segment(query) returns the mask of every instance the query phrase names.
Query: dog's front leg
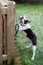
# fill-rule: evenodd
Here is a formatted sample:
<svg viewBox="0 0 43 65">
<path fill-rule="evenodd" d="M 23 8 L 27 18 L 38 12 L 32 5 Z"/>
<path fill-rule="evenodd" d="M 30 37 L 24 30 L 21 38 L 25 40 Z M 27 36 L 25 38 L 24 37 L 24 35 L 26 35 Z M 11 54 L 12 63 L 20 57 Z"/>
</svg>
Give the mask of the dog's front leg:
<svg viewBox="0 0 43 65">
<path fill-rule="evenodd" d="M 20 31 L 21 34 L 25 36 L 26 36 L 26 33 L 24 31 Z"/>
<path fill-rule="evenodd" d="M 36 46 L 34 44 L 32 48 L 33 51 L 33 55 L 31 59 L 34 60 L 36 51 Z"/>
</svg>

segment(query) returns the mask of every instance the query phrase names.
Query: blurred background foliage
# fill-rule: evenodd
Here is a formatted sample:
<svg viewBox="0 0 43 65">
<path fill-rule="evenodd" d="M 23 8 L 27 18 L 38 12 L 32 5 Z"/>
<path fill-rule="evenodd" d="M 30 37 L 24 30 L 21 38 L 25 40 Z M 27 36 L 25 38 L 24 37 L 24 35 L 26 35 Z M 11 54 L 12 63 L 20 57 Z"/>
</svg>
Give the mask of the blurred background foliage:
<svg viewBox="0 0 43 65">
<path fill-rule="evenodd" d="M 14 0 L 16 3 L 21 4 L 43 4 L 43 0 Z"/>
</svg>

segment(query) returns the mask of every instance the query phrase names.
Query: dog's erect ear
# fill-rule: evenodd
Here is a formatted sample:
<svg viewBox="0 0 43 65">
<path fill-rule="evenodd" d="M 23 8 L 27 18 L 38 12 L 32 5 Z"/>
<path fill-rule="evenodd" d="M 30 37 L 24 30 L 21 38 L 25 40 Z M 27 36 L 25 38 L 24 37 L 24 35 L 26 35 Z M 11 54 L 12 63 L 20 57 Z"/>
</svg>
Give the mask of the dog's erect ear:
<svg viewBox="0 0 43 65">
<path fill-rule="evenodd" d="M 20 20 L 21 19 L 27 20 L 26 16 L 20 16 Z"/>
<path fill-rule="evenodd" d="M 25 17 L 21 16 L 20 15 L 19 19 L 23 19 Z"/>
<path fill-rule="evenodd" d="M 27 20 L 26 16 L 24 16 L 24 20 Z"/>
<path fill-rule="evenodd" d="M 25 20 L 24 24 L 29 23 L 31 23 L 29 22 L 31 21 Z"/>
</svg>

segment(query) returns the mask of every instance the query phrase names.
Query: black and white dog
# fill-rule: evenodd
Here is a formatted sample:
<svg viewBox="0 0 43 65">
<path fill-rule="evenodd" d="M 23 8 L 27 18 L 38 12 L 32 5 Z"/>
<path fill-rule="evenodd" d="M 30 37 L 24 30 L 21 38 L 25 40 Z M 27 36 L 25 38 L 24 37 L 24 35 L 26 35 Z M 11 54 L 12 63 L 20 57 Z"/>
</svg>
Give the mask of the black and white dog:
<svg viewBox="0 0 43 65">
<path fill-rule="evenodd" d="M 22 16 L 20 16 L 19 20 L 20 18 L 19 30 L 20 31 L 24 31 L 26 33 L 26 37 L 28 37 L 32 42 L 32 46 L 33 54 L 31 59 L 34 60 L 35 56 L 36 49 L 37 41 L 37 37 L 36 36 L 31 29 L 30 23 L 31 22 L 27 20 L 26 17 Z M 27 47 L 28 49 L 28 46 Z"/>
</svg>

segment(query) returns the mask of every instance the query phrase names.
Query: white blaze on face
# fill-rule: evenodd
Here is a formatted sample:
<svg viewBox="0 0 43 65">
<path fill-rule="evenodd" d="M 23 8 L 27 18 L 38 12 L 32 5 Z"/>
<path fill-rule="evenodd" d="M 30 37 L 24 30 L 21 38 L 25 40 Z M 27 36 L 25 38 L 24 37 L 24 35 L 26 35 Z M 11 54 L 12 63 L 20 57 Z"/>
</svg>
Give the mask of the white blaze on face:
<svg viewBox="0 0 43 65">
<path fill-rule="evenodd" d="M 22 23 L 24 24 L 24 19 L 22 19 Z"/>
</svg>

